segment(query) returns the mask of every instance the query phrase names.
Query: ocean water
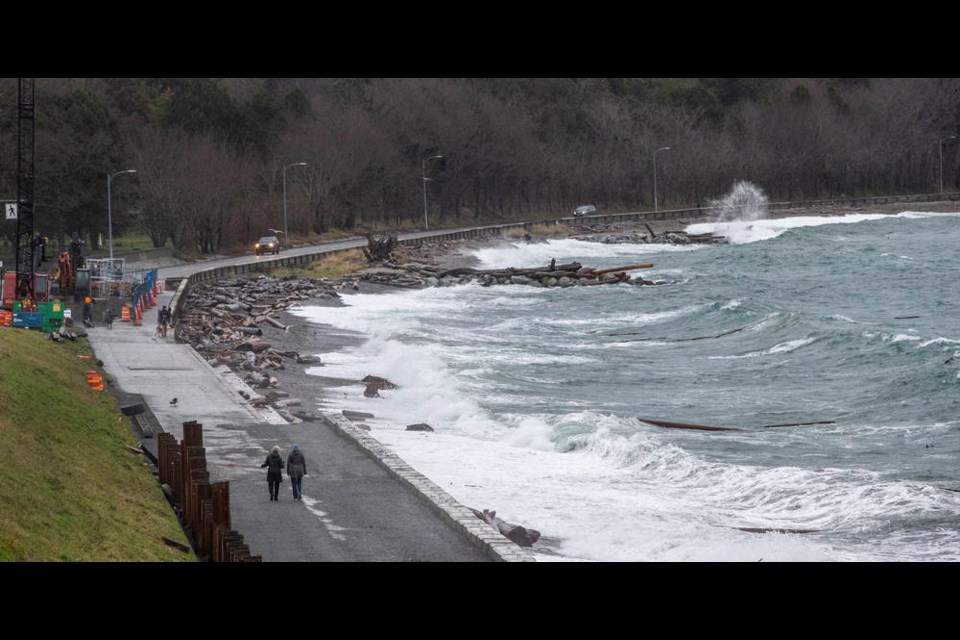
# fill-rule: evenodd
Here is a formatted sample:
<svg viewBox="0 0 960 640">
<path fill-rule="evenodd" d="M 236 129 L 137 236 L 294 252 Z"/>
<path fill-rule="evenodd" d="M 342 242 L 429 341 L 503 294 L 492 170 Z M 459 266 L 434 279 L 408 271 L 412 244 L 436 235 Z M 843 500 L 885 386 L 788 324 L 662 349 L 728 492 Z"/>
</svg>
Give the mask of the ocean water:
<svg viewBox="0 0 960 640">
<path fill-rule="evenodd" d="M 553 288 L 468 285 L 345 297 L 346 307 L 302 307 L 293 311 L 307 321 L 362 333 L 367 340 L 357 348 L 322 355 L 326 365 L 309 370 L 316 375 L 358 379 L 369 374 L 386 377 L 401 387 L 366 399 L 359 384 L 333 388 L 319 406 L 321 411 L 370 410 L 372 435 L 468 507 L 495 509 L 502 518 L 542 532 L 536 558 L 543 561 L 959 561 L 960 551 L 960 215 L 906 212 L 692 225 L 690 232 L 716 231 L 731 238 L 732 244 L 691 247 L 599 244 L 570 240 L 500 246 L 475 252 L 485 268 L 534 266 L 578 260 L 586 266 L 609 267 L 649 261 L 655 266 L 638 273 L 660 285 Z M 642 419 L 725 427 L 736 431 L 681 430 L 652 425 Z M 428 422 L 436 432 L 407 432 L 406 424 Z M 802 533 L 753 533 L 743 528 L 806 530 Z M 773 428 L 772 424 L 825 423 Z"/>
</svg>

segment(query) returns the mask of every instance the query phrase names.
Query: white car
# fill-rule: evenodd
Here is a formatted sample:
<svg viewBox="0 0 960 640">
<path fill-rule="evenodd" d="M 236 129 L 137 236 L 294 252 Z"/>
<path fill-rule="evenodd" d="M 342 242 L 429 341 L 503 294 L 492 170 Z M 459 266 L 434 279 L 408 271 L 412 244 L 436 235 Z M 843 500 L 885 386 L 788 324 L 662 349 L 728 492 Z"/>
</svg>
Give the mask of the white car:
<svg viewBox="0 0 960 640">
<path fill-rule="evenodd" d="M 597 208 L 593 205 L 583 205 L 577 207 L 573 212 L 574 217 L 578 217 L 583 216 L 597 214 Z"/>
</svg>

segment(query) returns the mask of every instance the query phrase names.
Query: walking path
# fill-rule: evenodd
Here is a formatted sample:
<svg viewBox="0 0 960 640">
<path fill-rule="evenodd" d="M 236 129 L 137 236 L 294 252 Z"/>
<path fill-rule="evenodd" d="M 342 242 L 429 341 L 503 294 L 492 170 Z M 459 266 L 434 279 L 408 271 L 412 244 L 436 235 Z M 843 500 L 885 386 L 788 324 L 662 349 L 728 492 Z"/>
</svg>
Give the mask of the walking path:
<svg viewBox="0 0 960 640">
<path fill-rule="evenodd" d="M 257 396 L 227 367 L 213 368 L 188 345 L 175 343 L 171 329 L 166 339 L 155 336 L 158 309 L 172 300 L 172 291 L 157 296 L 156 306 L 146 312 L 141 326 L 116 320 L 111 330 L 99 324 L 88 331 L 88 340 L 107 373 L 125 393 L 140 394 L 164 430 L 182 439 L 182 422 L 195 420 L 201 424 L 211 481 L 230 481 L 232 528 L 241 532 L 253 555 L 261 555 L 265 561 L 452 561 L 529 560 L 528 555 L 477 519 L 433 485 L 371 439 L 351 432 L 352 427 L 331 421 L 289 424 L 271 408 L 254 408 L 238 393 L 241 388 Z M 299 444 L 307 460 L 308 477 L 303 480 L 303 501 L 293 501 L 289 480 L 285 476 L 278 502 L 269 501 L 265 469 L 259 468 L 272 446 L 279 445 L 285 458 L 294 443 Z M 144 446 L 155 447 L 155 439 L 144 439 Z"/>
</svg>

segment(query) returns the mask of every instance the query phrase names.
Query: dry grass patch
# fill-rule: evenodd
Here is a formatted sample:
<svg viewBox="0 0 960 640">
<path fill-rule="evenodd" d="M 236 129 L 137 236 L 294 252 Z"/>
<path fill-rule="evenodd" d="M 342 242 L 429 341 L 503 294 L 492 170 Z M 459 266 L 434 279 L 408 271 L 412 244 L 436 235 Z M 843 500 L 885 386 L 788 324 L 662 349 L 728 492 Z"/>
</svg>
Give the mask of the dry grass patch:
<svg viewBox="0 0 960 640">
<path fill-rule="evenodd" d="M 296 276 L 314 278 L 326 278 L 335 279 L 361 270 L 368 266 L 367 262 L 360 249 L 350 249 L 329 254 L 306 265 L 295 267 L 279 267 L 268 270 L 271 275 L 280 277 L 285 276 Z"/>
</svg>

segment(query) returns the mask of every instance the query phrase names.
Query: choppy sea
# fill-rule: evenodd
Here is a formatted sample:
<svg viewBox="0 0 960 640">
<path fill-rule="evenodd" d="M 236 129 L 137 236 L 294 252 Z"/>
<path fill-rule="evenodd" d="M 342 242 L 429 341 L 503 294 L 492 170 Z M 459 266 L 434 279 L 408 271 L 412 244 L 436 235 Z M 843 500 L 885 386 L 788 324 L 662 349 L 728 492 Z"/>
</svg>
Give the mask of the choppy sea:
<svg viewBox="0 0 960 640">
<path fill-rule="evenodd" d="M 654 268 L 635 273 L 660 284 L 554 288 L 466 285 L 344 297 L 347 307 L 303 307 L 292 311 L 307 321 L 363 334 L 362 346 L 323 355 L 325 365 L 308 370 L 317 375 L 357 379 L 372 374 L 393 380 L 400 388 L 368 399 L 358 384 L 330 389 L 319 410 L 366 409 L 379 416 L 369 422 L 373 435 L 466 506 L 495 509 L 502 518 L 542 532 L 536 558 L 545 561 L 960 561 L 960 213 L 903 212 L 692 225 L 690 232 L 714 231 L 732 239 L 730 245 L 611 245 L 566 239 L 534 244 L 510 244 L 475 251 L 482 268 L 527 267 L 574 261 L 597 268 L 653 261 Z M 661 427 L 644 419 L 736 429 L 710 431 Z M 406 432 L 406 424 L 428 422 L 435 432 Z M 756 533 L 744 529 L 796 531 Z"/>
</svg>

